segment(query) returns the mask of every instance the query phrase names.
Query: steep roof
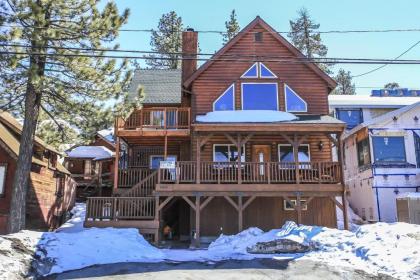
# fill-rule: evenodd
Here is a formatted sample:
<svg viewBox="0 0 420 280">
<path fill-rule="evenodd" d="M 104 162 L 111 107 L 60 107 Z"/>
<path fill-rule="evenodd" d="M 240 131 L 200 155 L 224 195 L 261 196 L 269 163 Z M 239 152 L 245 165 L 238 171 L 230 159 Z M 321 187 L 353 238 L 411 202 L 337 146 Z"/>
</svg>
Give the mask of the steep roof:
<svg viewBox="0 0 420 280">
<path fill-rule="evenodd" d="M 382 123 L 390 120 L 395 116 L 399 117 L 405 113 L 414 109 L 418 111 L 420 111 L 420 102 L 418 102 L 407 106 L 403 107 L 397 110 L 392 111 L 375 118 L 373 118 L 369 120 L 358 125 L 352 129 L 344 133 L 343 138 L 344 139 L 348 138 L 351 135 L 366 127 L 373 125 Z"/>
<path fill-rule="evenodd" d="M 223 47 L 212 56 L 210 60 L 207 61 L 196 70 L 183 84 L 185 87 L 189 87 L 194 80 L 209 67 L 214 63 L 214 59 L 216 59 L 220 57 L 224 54 L 233 46 L 244 36 L 253 28 L 258 25 L 262 27 L 268 32 L 283 45 L 294 55 L 299 58 L 306 58 L 302 53 L 282 36 L 262 19 L 258 15 L 253 21 L 244 28 L 233 38 Z M 333 79 L 322 70 L 315 64 L 310 62 L 304 62 L 308 67 L 323 79 L 324 79 L 331 89 L 335 88 L 337 84 Z"/>
<path fill-rule="evenodd" d="M 358 108 L 400 108 L 409 105 L 413 104 L 420 101 L 420 97 L 382 97 L 376 96 L 354 95 L 329 95 L 329 103 L 330 107 L 335 107 Z"/>
<path fill-rule="evenodd" d="M 146 104 L 180 104 L 182 91 L 181 90 L 181 69 L 139 69 L 135 71 L 130 87 L 129 94 L 133 99 L 138 97 L 137 93 L 140 86 L 143 89 L 144 99 L 141 103 Z"/>
</svg>

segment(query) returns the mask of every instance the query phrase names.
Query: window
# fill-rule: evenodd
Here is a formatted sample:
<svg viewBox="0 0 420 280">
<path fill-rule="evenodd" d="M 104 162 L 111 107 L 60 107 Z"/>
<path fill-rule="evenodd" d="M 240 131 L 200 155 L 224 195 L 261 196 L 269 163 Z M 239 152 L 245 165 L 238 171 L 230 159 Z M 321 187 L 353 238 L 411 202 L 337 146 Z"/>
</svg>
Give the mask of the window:
<svg viewBox="0 0 420 280">
<path fill-rule="evenodd" d="M 417 164 L 417 168 L 420 168 L 420 137 L 418 133 L 420 133 L 420 132 L 413 131 L 414 136 L 415 148 L 416 158 Z"/>
<path fill-rule="evenodd" d="M 213 104 L 213 111 L 219 111 L 234 110 L 234 95 L 235 97 L 234 90 L 234 84 L 233 84 L 215 100 Z"/>
<path fill-rule="evenodd" d="M 405 148 L 404 141 L 404 137 L 400 136 L 396 137 L 395 136 L 389 137 L 374 136 L 376 137 L 372 137 L 373 146 L 374 154 L 374 162 L 406 162 Z"/>
<path fill-rule="evenodd" d="M 242 78 L 258 78 L 258 62 L 257 62 L 253 64 L 241 77 Z"/>
<path fill-rule="evenodd" d="M 242 83 L 242 110 L 278 110 L 278 94 L 277 83 Z"/>
<path fill-rule="evenodd" d="M 347 129 L 351 129 L 363 122 L 363 117 L 362 110 L 360 109 L 337 109 L 336 112 L 336 117 L 347 124 Z"/>
<path fill-rule="evenodd" d="M 289 112 L 307 112 L 307 103 L 291 88 L 286 84 L 284 85 L 285 97 L 286 111 Z"/>
<path fill-rule="evenodd" d="M 84 163 L 84 174 L 87 175 L 91 175 L 92 169 L 92 164 L 91 160 L 85 160 Z M 85 179 L 89 179 L 91 177 L 87 176 L 89 177 L 85 177 Z"/>
<path fill-rule="evenodd" d="M 260 61 L 259 65 L 260 69 L 259 74 L 260 72 L 260 78 L 277 78 L 277 76 L 262 63 Z"/>
<path fill-rule="evenodd" d="M 213 147 L 213 161 L 216 162 L 233 162 L 238 160 L 238 153 L 237 148 L 235 145 L 231 144 L 215 144 Z M 245 155 L 244 150 L 245 152 L 245 147 L 242 147 L 241 156 L 241 162 L 245 162 Z"/>
<path fill-rule="evenodd" d="M 5 190 L 6 176 L 7 164 L 3 163 L 0 163 L 0 196 L 3 196 L 5 194 Z"/>
<path fill-rule="evenodd" d="M 160 166 L 160 162 L 165 160 L 163 155 L 151 155 L 150 158 L 150 169 L 158 169 Z M 177 157 L 173 155 L 169 156 L 168 155 L 166 161 L 176 161 L 176 159 Z"/>
<path fill-rule="evenodd" d="M 255 33 L 254 34 L 254 38 L 256 42 L 262 42 L 263 38 L 263 32 L 257 32 Z"/>
<path fill-rule="evenodd" d="M 358 142 L 357 143 L 357 147 L 358 165 L 359 167 L 364 166 L 370 164 L 370 155 L 369 142 L 369 138 L 367 138 Z"/>
<path fill-rule="evenodd" d="M 282 162 L 294 162 L 293 148 L 292 145 L 288 144 L 279 144 L 278 147 L 279 157 L 279 161 Z M 298 151 L 298 161 L 301 162 L 309 162 L 310 160 L 310 149 L 309 144 L 303 144 L 299 146 Z"/>
<path fill-rule="evenodd" d="M 296 206 L 297 201 L 296 199 L 292 199 L 289 201 L 293 203 L 291 205 L 285 198 L 283 201 L 284 210 L 289 211 L 295 211 L 294 207 Z M 301 200 L 301 205 L 305 204 L 306 202 L 306 200 L 302 199 Z M 306 205 L 301 209 L 303 210 L 307 210 L 307 205 Z"/>
</svg>

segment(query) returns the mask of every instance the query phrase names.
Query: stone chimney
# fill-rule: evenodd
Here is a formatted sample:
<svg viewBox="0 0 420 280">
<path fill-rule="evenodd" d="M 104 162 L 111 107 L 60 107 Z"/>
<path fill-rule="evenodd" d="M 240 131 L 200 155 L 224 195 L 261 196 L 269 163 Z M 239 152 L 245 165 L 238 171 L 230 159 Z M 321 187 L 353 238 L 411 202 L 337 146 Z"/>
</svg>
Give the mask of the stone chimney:
<svg viewBox="0 0 420 280">
<path fill-rule="evenodd" d="M 187 28 L 187 30 L 182 33 L 182 51 L 183 55 L 182 66 L 182 81 L 183 83 L 196 71 L 197 67 L 197 60 L 198 42 L 198 33 L 191 28 Z"/>
</svg>

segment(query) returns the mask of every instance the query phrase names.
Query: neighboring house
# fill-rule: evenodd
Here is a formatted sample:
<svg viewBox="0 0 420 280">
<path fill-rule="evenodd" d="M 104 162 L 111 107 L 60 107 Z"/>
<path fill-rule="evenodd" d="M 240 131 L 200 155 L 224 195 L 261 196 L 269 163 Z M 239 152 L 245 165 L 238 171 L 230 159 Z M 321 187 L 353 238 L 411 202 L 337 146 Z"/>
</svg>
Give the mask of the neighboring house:
<svg viewBox="0 0 420 280">
<path fill-rule="evenodd" d="M 39 138 L 35 137 L 32 160 L 32 165 L 30 175 L 30 182 L 27 195 L 26 220 L 26 224 L 27 228 L 41 229 L 52 229 L 56 228 L 64 222 L 69 211 L 73 207 L 75 196 L 75 183 L 71 177 L 69 171 L 64 168 L 58 160 L 59 152 L 52 147 L 46 144 Z M 10 205 L 13 181 L 20 145 L 20 138 L 22 127 L 10 114 L 0 111 L 0 234 L 7 233 L 7 225 L 10 212 Z"/>
<path fill-rule="evenodd" d="M 398 194 L 409 192 L 419 192 L 420 186 L 420 102 L 418 102 L 361 123 L 343 135 L 344 146 L 345 170 L 346 185 L 350 190 L 349 202 L 354 211 L 365 220 L 372 221 L 395 222 L 397 217 L 396 208 L 396 198 Z M 405 96 L 397 99 L 405 99 Z"/>
<path fill-rule="evenodd" d="M 332 145 L 341 147 L 341 136 L 346 124 L 329 116 L 328 95 L 337 84 L 314 64 L 303 61 L 299 63 L 276 62 L 269 58 L 275 56 L 287 57 L 291 60 L 304 57 L 301 53 L 258 16 L 208 61 L 196 70 L 197 32 L 190 30 L 183 33 L 183 50 L 184 58 L 181 70 L 138 70 L 133 78 L 132 95 L 141 87 L 144 95 L 143 107 L 131 112 L 127 118 L 118 118 L 116 122 L 116 159 L 119 172 L 114 184 L 114 198 L 100 197 L 88 199 L 85 226 L 138 227 L 143 234 L 152 234 L 160 239 L 187 239 L 199 245 L 200 240 L 207 240 L 221 234 L 232 234 L 254 225 L 265 230 L 280 227 L 286 220 L 294 220 L 301 224 L 312 224 L 336 227 L 336 205 L 347 212 L 346 191 L 341 174 L 341 162 L 332 160 Z M 231 59 L 239 54 L 249 59 Z"/>
<path fill-rule="evenodd" d="M 102 130 L 97 133 L 93 142 L 87 146 L 76 146 L 66 151 L 66 157 L 64 160 L 65 167 L 70 171 L 77 184 L 77 196 L 78 200 L 85 200 L 87 197 L 96 195 L 111 196 L 113 184 L 115 168 L 114 164 L 115 160 L 115 145 L 113 137 L 113 129 L 105 129 L 107 130 Z"/>
<path fill-rule="evenodd" d="M 418 91 L 409 91 L 404 89 L 400 89 L 408 93 L 399 97 L 393 94 L 390 96 L 388 92 L 392 90 L 373 90 L 371 96 L 357 95 L 329 95 L 329 101 L 330 111 L 332 115 L 341 120 L 347 124 L 347 129 L 351 129 L 360 124 L 387 113 L 391 111 L 396 110 L 405 106 L 413 104 L 420 101 L 420 95 L 417 95 Z"/>
</svg>

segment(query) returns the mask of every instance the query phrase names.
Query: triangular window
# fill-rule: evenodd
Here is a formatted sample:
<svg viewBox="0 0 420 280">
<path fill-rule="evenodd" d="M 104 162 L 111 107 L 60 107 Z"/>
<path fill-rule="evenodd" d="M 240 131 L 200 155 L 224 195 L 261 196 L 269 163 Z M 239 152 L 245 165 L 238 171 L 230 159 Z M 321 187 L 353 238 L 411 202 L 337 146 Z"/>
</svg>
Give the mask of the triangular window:
<svg viewBox="0 0 420 280">
<path fill-rule="evenodd" d="M 307 103 L 292 89 L 286 84 L 284 86 L 285 93 L 285 97 L 286 111 L 289 112 L 307 112 Z"/>
<path fill-rule="evenodd" d="M 213 103 L 213 111 L 225 111 L 234 110 L 234 101 L 235 97 L 234 90 L 234 84 L 233 84 L 227 88 Z"/>
<path fill-rule="evenodd" d="M 277 78 L 277 76 L 262 63 L 260 62 L 259 64 L 260 68 L 259 75 L 260 73 L 260 78 Z"/>
<path fill-rule="evenodd" d="M 257 62 L 253 64 L 241 77 L 244 78 L 258 78 L 258 62 Z"/>
</svg>

